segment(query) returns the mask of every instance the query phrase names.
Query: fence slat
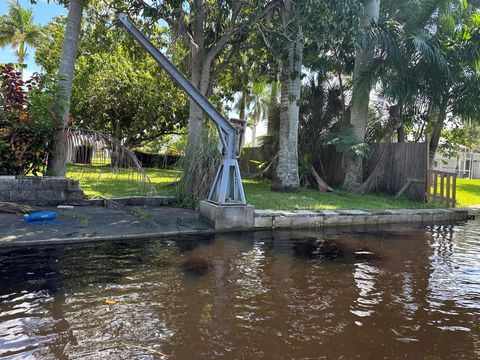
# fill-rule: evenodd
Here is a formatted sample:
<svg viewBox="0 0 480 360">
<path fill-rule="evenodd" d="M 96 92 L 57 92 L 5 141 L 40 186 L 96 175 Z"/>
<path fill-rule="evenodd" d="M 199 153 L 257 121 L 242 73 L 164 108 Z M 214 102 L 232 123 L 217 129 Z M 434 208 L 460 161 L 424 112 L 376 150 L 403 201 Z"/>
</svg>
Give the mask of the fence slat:
<svg viewBox="0 0 480 360">
<path fill-rule="evenodd" d="M 442 171 L 428 170 L 427 173 L 427 180 L 426 193 L 427 201 L 439 202 L 444 205 L 448 207 L 455 207 L 456 203 L 456 174 Z"/>
<path fill-rule="evenodd" d="M 444 186 L 445 188 L 444 183 L 446 175 L 442 174 L 440 176 L 440 202 L 443 203 L 445 197 L 444 190 L 445 192 Z"/>
<path fill-rule="evenodd" d="M 447 207 L 450 207 L 450 202 L 451 198 L 450 193 L 450 183 L 452 178 L 451 176 L 447 176 L 446 179 L 446 203 Z"/>
<path fill-rule="evenodd" d="M 453 174 L 452 179 L 453 179 L 452 196 L 452 206 L 455 207 L 456 205 L 456 181 L 457 175 L 455 174 Z"/>
</svg>

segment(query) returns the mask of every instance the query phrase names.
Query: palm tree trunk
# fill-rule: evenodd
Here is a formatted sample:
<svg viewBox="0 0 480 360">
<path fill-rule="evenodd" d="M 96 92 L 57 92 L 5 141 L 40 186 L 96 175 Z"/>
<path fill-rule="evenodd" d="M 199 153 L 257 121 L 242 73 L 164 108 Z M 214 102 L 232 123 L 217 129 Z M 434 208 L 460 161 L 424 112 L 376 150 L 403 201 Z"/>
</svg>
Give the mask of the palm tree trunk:
<svg viewBox="0 0 480 360">
<path fill-rule="evenodd" d="M 252 125 L 252 139 L 251 146 L 254 147 L 255 147 L 256 143 L 256 132 L 257 124 L 256 120 L 255 120 Z"/>
<path fill-rule="evenodd" d="M 351 117 L 350 121 L 353 132 L 358 142 L 363 142 L 365 138 L 368 116 L 369 98 L 371 89 L 365 89 L 361 94 L 357 89 L 357 93 L 353 94 L 353 99 L 351 107 Z M 363 162 L 361 156 L 353 156 L 351 155 L 347 157 L 347 164 L 344 185 L 348 190 L 352 191 L 359 187 L 363 181 Z M 380 0 L 367 0 L 360 18 L 360 27 L 362 32 L 372 21 L 377 22 L 379 17 L 380 4 Z M 363 50 L 358 49 L 355 55 L 354 76 L 354 80 L 358 78 L 367 69 L 373 58 L 373 49 Z"/>
<path fill-rule="evenodd" d="M 279 146 L 278 163 L 276 169 L 276 175 L 272 185 L 272 190 L 277 191 L 298 191 L 300 185 L 298 169 L 298 137 L 299 109 L 301 78 L 301 72 L 303 53 L 303 32 L 299 26 L 294 39 L 288 44 L 288 58 L 284 65 L 285 80 L 282 81 L 281 88 L 281 107 L 279 137 Z M 286 7 L 288 6 L 289 0 L 285 1 Z M 296 76 L 292 79 L 293 74 Z"/>
<path fill-rule="evenodd" d="M 78 46 L 82 16 L 84 5 L 82 0 L 70 0 L 69 9 L 59 69 L 59 73 L 63 78 L 60 83 L 63 90 L 63 97 L 59 103 L 63 105 L 60 113 L 62 124 L 56 124 L 57 130 L 54 142 L 54 151 L 50 153 L 48 165 L 48 173 L 57 176 L 66 176 L 66 167 L 65 144 L 66 142 L 64 128 L 67 125 L 69 112 L 73 78 Z"/>
<path fill-rule="evenodd" d="M 275 128 L 274 124 L 275 120 L 276 113 L 276 109 L 278 105 L 277 101 L 278 89 L 278 85 L 277 81 L 276 81 L 272 83 L 271 88 L 270 100 L 268 104 L 267 127 L 267 135 L 272 135 L 273 132 Z"/>
<path fill-rule="evenodd" d="M 246 106 L 247 98 L 246 89 L 243 89 L 240 101 L 239 117 L 241 120 L 245 120 L 246 110 Z"/>
<path fill-rule="evenodd" d="M 21 74 L 21 78 L 23 81 L 23 76 L 24 70 L 23 66 L 25 61 L 26 53 L 25 41 L 21 41 L 18 51 L 18 64 L 19 70 Z"/>
<path fill-rule="evenodd" d="M 398 129 L 397 132 L 397 141 L 400 143 L 404 143 L 406 139 L 406 134 L 403 122 Z"/>
</svg>

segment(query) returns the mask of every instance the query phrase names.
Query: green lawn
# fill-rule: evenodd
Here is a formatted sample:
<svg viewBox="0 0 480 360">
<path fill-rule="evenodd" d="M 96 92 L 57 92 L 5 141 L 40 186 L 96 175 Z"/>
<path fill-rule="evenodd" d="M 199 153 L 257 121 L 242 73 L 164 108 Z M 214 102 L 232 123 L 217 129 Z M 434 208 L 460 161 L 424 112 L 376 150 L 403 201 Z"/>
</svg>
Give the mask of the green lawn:
<svg viewBox="0 0 480 360">
<path fill-rule="evenodd" d="M 480 205 L 480 180 L 461 179 L 457 179 L 457 207 L 463 207 L 476 205 Z"/>
<path fill-rule="evenodd" d="M 120 173 L 114 174 L 110 173 L 106 167 L 100 166 L 68 165 L 66 176 L 80 181 L 80 185 L 88 197 L 92 198 L 107 197 L 105 198 L 139 195 L 142 193 L 137 177 L 130 172 L 122 169 Z M 178 179 L 180 172 L 175 170 L 145 169 L 148 176 L 160 195 L 170 195 L 174 194 L 174 187 L 170 185 Z"/>
<path fill-rule="evenodd" d="M 322 193 L 315 190 L 308 189 L 295 193 L 278 193 L 270 191 L 270 182 L 262 180 L 244 180 L 244 187 L 248 202 L 258 209 L 286 210 L 307 209 L 317 210 L 324 209 L 332 210 L 347 209 L 388 209 L 411 208 L 421 208 L 428 207 L 428 205 L 405 199 L 379 194 L 362 195 L 349 193 L 339 190 L 332 193 Z M 141 193 L 137 181 L 132 181 L 127 172 L 119 174 L 109 174 L 104 168 L 97 166 L 91 166 L 69 165 L 67 177 L 78 179 L 86 195 L 92 198 L 99 197 L 115 197 L 137 195 Z M 145 169 L 148 175 L 160 195 L 173 195 L 175 190 L 171 184 L 177 180 L 180 172 L 173 170 Z"/>
<path fill-rule="evenodd" d="M 339 190 L 329 193 L 324 193 L 311 189 L 305 189 L 297 193 L 279 193 L 270 191 L 270 183 L 266 181 L 258 181 L 244 180 L 244 187 L 248 203 L 254 205 L 257 209 L 290 210 L 298 210 L 302 209 L 321 210 L 361 209 L 365 210 L 372 209 L 391 209 L 414 208 L 423 208 L 428 207 L 427 204 L 420 203 L 403 198 L 394 198 L 396 197 L 380 194 L 354 194 Z"/>
</svg>

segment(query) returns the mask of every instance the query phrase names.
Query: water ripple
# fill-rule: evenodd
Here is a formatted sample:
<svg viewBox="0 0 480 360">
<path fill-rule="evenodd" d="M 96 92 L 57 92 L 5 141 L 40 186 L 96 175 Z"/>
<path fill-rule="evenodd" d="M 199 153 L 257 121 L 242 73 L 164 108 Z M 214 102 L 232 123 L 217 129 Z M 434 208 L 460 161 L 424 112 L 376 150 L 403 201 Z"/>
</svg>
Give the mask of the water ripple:
<svg viewBox="0 0 480 360">
<path fill-rule="evenodd" d="M 235 235 L 221 235 L 211 238 L 105 243 L 4 250 L 0 250 L 0 358 L 85 359 L 158 359 L 163 352 L 169 359 L 212 358 L 319 359 L 474 358 L 479 355 L 480 275 L 480 223 L 471 222 L 460 226 L 433 226 L 426 229 L 393 228 L 387 231 L 334 234 L 317 232 L 266 233 Z"/>
</svg>

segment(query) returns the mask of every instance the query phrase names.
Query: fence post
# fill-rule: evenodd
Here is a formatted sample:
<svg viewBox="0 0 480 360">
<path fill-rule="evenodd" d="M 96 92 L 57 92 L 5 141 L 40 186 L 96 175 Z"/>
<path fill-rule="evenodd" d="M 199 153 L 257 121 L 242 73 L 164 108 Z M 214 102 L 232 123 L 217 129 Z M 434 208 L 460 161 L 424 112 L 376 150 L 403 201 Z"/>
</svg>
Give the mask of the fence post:
<svg viewBox="0 0 480 360">
<path fill-rule="evenodd" d="M 442 204 L 443 204 L 445 197 L 445 185 L 444 183 L 447 176 L 445 175 L 447 174 L 441 174 L 440 177 L 441 177 L 440 186 L 440 200 Z M 448 207 L 448 204 L 447 205 Z"/>
<path fill-rule="evenodd" d="M 428 170 L 427 168 L 427 178 L 425 182 L 425 195 L 426 199 L 425 199 L 428 203 L 430 200 L 430 189 L 432 186 L 432 173 L 429 168 Z"/>
<path fill-rule="evenodd" d="M 450 183 L 452 179 L 452 177 L 451 175 L 447 175 L 446 190 L 446 203 L 448 208 L 450 205 L 451 200 L 450 191 Z"/>
<path fill-rule="evenodd" d="M 455 172 L 452 177 L 453 181 L 452 192 L 452 206 L 455 207 L 456 207 L 456 181 L 457 175 Z"/>
</svg>

